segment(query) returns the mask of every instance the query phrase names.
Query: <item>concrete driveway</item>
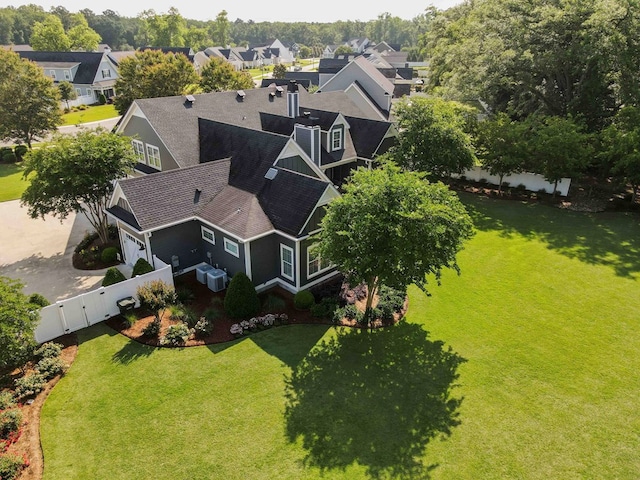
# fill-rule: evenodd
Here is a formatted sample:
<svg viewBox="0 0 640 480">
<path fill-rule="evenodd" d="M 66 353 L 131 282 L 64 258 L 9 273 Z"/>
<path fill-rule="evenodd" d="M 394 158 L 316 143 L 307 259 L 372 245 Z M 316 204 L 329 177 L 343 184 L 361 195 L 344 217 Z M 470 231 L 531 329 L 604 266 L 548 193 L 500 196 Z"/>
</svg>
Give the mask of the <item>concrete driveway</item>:
<svg viewBox="0 0 640 480">
<path fill-rule="evenodd" d="M 25 284 L 24 293 L 41 293 L 51 302 L 74 296 L 100 286 L 106 270 L 82 271 L 74 269 L 72 265 L 72 256 L 75 246 L 81 241 L 85 234 L 94 230 L 84 215 L 73 214 L 61 223 L 59 219 L 49 216 L 44 219 L 31 219 L 27 213 L 27 209 L 20 206 L 19 200 L 0 203 L 0 276 L 5 276 L 20 280 Z"/>
</svg>

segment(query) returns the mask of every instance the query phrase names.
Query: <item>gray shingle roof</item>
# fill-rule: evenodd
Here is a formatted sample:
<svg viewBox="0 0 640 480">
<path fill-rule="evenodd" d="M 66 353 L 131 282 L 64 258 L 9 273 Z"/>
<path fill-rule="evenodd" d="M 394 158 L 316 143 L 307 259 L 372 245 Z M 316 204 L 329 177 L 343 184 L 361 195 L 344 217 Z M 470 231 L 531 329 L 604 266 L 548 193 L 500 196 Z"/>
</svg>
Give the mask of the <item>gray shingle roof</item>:
<svg viewBox="0 0 640 480">
<path fill-rule="evenodd" d="M 240 101 L 236 92 L 222 92 L 194 95 L 195 100 L 190 108 L 186 108 L 184 97 L 180 96 L 135 100 L 135 102 L 164 143 L 180 167 L 192 166 L 198 164 L 200 159 L 198 128 L 198 118 L 202 118 L 258 130 L 262 128 L 260 116 L 261 112 L 284 116 L 287 114 L 287 97 L 285 92 L 280 96 L 271 96 L 267 88 L 246 90 L 244 99 Z M 299 89 L 300 104 L 311 108 L 339 112 L 350 116 L 367 118 L 362 110 L 355 105 L 344 92 L 328 92 L 320 94 L 309 94 L 305 89 Z"/>
<path fill-rule="evenodd" d="M 107 55 L 102 52 L 56 52 L 34 51 L 19 51 L 18 53 L 21 57 L 35 62 L 39 64 L 41 63 L 80 64 L 73 80 L 74 84 L 85 84 L 89 85 L 93 83 L 103 57 Z"/>
</svg>

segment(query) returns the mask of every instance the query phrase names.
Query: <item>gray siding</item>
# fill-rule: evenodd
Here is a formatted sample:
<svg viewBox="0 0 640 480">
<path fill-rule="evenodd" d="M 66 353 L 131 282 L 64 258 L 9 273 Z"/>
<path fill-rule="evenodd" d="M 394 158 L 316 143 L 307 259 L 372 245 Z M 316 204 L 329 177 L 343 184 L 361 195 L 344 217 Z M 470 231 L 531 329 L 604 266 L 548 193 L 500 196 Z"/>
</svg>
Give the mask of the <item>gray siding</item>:
<svg viewBox="0 0 640 480">
<path fill-rule="evenodd" d="M 309 278 L 308 273 L 307 253 L 308 249 L 314 242 L 314 240 L 307 238 L 301 242 L 301 252 L 300 257 L 301 265 L 300 272 L 301 276 L 300 289 L 304 289 L 305 285 L 311 282 L 315 282 L 321 279 L 333 275 L 336 271 L 335 267 L 322 272 Z"/>
<path fill-rule="evenodd" d="M 296 250 L 296 242 L 276 234 L 272 234 L 265 237 L 255 240 L 251 244 L 251 256 L 252 278 L 254 285 L 260 285 L 278 278 L 283 281 L 295 287 L 295 276 L 297 267 Z M 282 277 L 281 272 L 280 244 L 283 244 L 293 249 L 293 263 L 294 281 Z"/>
<path fill-rule="evenodd" d="M 282 168 L 317 178 L 319 177 L 300 156 L 291 157 L 285 158 L 278 160 L 277 165 Z"/>
<path fill-rule="evenodd" d="M 326 206 L 323 205 L 317 208 L 313 213 L 309 219 L 303 231 L 303 234 L 308 234 L 317 230 L 320 228 L 320 223 L 322 219 L 326 213 Z"/>
<path fill-rule="evenodd" d="M 147 120 L 136 116 L 132 116 L 123 131 L 123 135 L 138 139 L 145 144 L 145 159 L 146 157 L 146 143 L 156 146 L 160 151 L 161 166 L 163 171 L 179 168 L 177 164 L 171 155 L 150 125 Z"/>
<path fill-rule="evenodd" d="M 171 260 L 173 255 L 177 255 L 180 263 L 178 269 L 181 270 L 191 267 L 200 263 L 204 254 L 202 253 L 201 242 L 200 224 L 196 221 L 190 221 L 158 231 L 154 231 L 150 239 L 152 253 L 171 266 Z"/>
<path fill-rule="evenodd" d="M 240 271 L 245 272 L 245 264 L 244 243 L 238 241 L 235 237 L 225 234 L 214 227 L 198 222 L 197 233 L 199 240 L 200 261 L 213 264 L 217 264 L 220 269 L 226 269 L 230 280 L 235 273 Z M 239 258 L 225 251 L 224 246 L 224 237 L 238 244 Z M 215 240 L 215 246 L 202 238 L 201 225 L 214 232 Z M 207 252 L 211 252 L 211 259 L 208 259 Z"/>
<path fill-rule="evenodd" d="M 297 124 L 295 125 L 295 141 L 313 161 L 317 165 L 319 165 L 321 160 L 321 142 L 320 127 L 307 127 Z"/>
</svg>

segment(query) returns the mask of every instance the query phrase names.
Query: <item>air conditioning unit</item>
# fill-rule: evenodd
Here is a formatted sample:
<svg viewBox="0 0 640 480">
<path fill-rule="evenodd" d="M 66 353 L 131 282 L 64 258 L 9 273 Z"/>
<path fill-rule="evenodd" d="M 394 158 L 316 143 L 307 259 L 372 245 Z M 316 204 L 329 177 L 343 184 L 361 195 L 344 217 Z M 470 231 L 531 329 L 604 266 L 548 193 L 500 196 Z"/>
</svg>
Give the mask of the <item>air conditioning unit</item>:
<svg viewBox="0 0 640 480">
<path fill-rule="evenodd" d="M 207 281 L 207 285 L 210 290 L 217 292 L 224 290 L 226 287 L 227 277 L 227 273 L 223 270 L 214 268 L 206 273 Z"/>
<path fill-rule="evenodd" d="M 207 264 L 204 264 L 197 267 L 196 268 L 196 277 L 198 282 L 202 284 L 207 284 L 207 278 L 206 276 L 208 272 L 214 269 L 215 268 L 211 265 Z"/>
</svg>

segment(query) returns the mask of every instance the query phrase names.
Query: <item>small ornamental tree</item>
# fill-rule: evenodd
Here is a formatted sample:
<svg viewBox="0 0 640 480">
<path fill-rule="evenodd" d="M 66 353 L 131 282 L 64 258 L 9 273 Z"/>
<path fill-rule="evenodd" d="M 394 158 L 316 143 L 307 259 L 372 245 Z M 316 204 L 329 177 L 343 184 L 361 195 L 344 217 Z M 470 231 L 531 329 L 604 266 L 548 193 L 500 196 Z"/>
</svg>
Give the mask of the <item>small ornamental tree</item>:
<svg viewBox="0 0 640 480">
<path fill-rule="evenodd" d="M 214 57 L 202 68 L 200 82 L 200 86 L 205 93 L 236 90 L 252 89 L 255 86 L 253 80 L 247 72 L 235 71 L 232 65 L 225 60 Z"/>
<path fill-rule="evenodd" d="M 153 312 L 157 322 L 160 322 L 164 310 L 170 305 L 176 303 L 176 295 L 174 287 L 161 280 L 154 280 L 138 287 L 137 293 L 141 306 L 147 308 Z"/>
<path fill-rule="evenodd" d="M 127 175 L 131 170 L 136 160 L 129 138 L 103 130 L 86 130 L 73 135 L 58 135 L 38 149 L 31 151 L 25 162 L 24 178 L 29 178 L 29 185 L 23 193 L 21 203 L 27 206 L 29 215 L 33 218 L 43 217 L 48 214 L 64 219 L 72 212 L 84 213 L 104 245 L 109 239 L 109 225 L 106 213 L 107 205 L 114 188 L 114 181 Z"/>
<path fill-rule="evenodd" d="M 75 100 L 77 97 L 77 93 L 75 89 L 72 84 L 68 81 L 63 81 L 58 84 L 58 88 L 60 93 L 60 97 L 66 104 L 66 109 L 68 110 L 70 109 L 69 104 L 69 100 Z"/>
<path fill-rule="evenodd" d="M 381 167 L 373 170 L 359 168 L 345 186 L 345 194 L 328 205 L 319 236 L 318 248 L 322 258 L 336 264 L 351 285 L 366 283 L 367 289 L 366 311 L 370 312 L 373 298 L 382 284 L 404 291 L 412 282 L 426 292 L 427 275 L 433 274 L 438 284 L 442 268 L 451 268 L 459 272 L 455 257 L 462 248 L 464 241 L 472 236 L 473 228 L 471 219 L 456 194 L 441 183 L 429 183 L 420 172 L 404 172 L 396 165 L 390 162 L 384 163 Z"/>
<path fill-rule="evenodd" d="M 260 306 L 260 301 L 254 286 L 246 274 L 242 272 L 238 272 L 233 277 L 226 292 L 224 300 L 224 309 L 227 315 L 233 318 L 244 318 L 253 316 L 258 313 Z"/>
<path fill-rule="evenodd" d="M 273 70 L 272 77 L 275 79 L 284 79 L 286 75 L 287 69 L 287 67 L 283 64 L 276 64 L 278 65 L 274 65 Z"/>
</svg>

